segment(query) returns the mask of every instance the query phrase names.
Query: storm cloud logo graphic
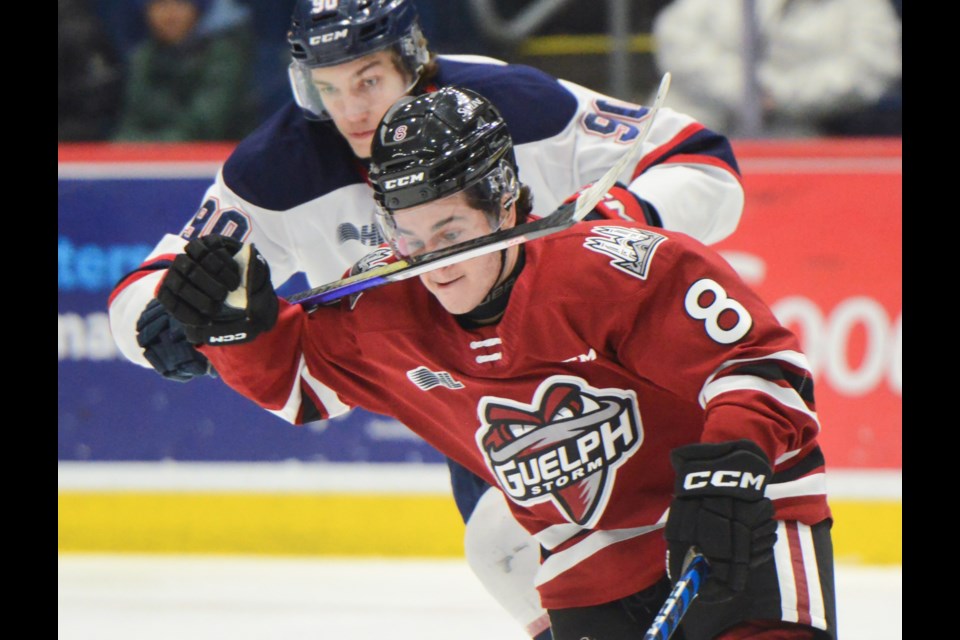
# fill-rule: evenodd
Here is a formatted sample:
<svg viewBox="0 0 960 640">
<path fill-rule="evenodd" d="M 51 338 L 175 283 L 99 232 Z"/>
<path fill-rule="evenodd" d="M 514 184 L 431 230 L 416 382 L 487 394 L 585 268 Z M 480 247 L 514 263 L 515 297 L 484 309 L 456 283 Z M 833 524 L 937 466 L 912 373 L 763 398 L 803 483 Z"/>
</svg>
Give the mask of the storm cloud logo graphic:
<svg viewBox="0 0 960 640">
<path fill-rule="evenodd" d="M 477 433 L 477 441 L 500 485 L 510 498 L 522 506 L 551 500 L 569 521 L 589 528 L 601 517 L 615 480 L 617 468 L 633 455 L 642 442 L 643 434 L 634 392 L 617 389 L 594 390 L 581 379 L 556 375 L 540 384 L 531 405 L 525 405 L 501 398 L 486 398 L 481 405 L 480 414 L 483 424 Z"/>
</svg>

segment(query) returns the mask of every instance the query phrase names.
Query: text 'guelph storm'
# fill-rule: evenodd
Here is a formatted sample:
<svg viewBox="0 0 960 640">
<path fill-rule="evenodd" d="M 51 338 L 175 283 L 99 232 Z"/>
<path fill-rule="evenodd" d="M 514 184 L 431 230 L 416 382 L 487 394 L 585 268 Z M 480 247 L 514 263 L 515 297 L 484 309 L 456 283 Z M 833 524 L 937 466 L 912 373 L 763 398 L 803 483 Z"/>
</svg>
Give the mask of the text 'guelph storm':
<svg viewBox="0 0 960 640">
<path fill-rule="evenodd" d="M 551 500 L 570 522 L 586 526 L 601 517 L 616 476 L 616 469 L 637 451 L 643 439 L 643 431 L 633 392 L 620 389 L 595 389 L 580 378 L 560 375 L 543 380 L 534 393 L 532 404 L 527 404 L 504 398 L 485 397 L 480 409 L 484 425 L 477 431 L 477 440 L 498 483 L 513 502 L 529 505 Z"/>
<path fill-rule="evenodd" d="M 603 469 L 621 458 L 622 454 L 635 442 L 638 436 L 636 426 L 631 420 L 617 422 L 616 426 L 609 422 L 578 427 L 561 423 L 551 427 L 564 427 L 563 431 L 571 431 L 568 435 L 572 438 L 541 452 L 508 460 L 501 464 L 494 464 L 494 470 L 501 485 L 511 496 L 520 500 L 532 498 L 568 485 Z M 611 402 L 607 409 L 613 415 L 621 413 L 623 409 Z M 589 429 L 574 437 L 575 429 Z M 541 430 L 553 430 L 548 427 Z"/>
</svg>

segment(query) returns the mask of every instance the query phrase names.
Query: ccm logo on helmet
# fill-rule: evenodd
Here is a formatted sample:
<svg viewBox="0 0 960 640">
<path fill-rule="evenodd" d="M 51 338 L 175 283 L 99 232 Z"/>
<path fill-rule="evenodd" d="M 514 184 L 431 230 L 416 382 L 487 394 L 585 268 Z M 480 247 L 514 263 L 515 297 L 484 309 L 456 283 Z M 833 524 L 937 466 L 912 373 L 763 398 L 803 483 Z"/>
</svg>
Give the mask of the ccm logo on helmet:
<svg viewBox="0 0 960 640">
<path fill-rule="evenodd" d="M 740 488 L 744 489 L 751 487 L 761 490 L 766 479 L 765 474 L 755 475 L 749 472 L 725 470 L 701 471 L 687 474 L 684 479 L 684 489 L 688 490 L 704 488 L 709 485 L 721 488 Z"/>
<path fill-rule="evenodd" d="M 226 343 L 244 339 L 248 336 L 246 332 L 241 332 L 235 334 L 219 336 L 212 336 L 208 338 L 209 343 Z"/>
<path fill-rule="evenodd" d="M 423 182 L 425 178 L 425 173 L 422 172 L 384 181 L 384 190 L 391 190 L 412 185 L 418 183 Z"/>
<path fill-rule="evenodd" d="M 341 30 L 311 37 L 309 40 L 309 45 L 315 45 L 332 42 L 347 37 L 349 31 L 348 27 Z"/>
</svg>

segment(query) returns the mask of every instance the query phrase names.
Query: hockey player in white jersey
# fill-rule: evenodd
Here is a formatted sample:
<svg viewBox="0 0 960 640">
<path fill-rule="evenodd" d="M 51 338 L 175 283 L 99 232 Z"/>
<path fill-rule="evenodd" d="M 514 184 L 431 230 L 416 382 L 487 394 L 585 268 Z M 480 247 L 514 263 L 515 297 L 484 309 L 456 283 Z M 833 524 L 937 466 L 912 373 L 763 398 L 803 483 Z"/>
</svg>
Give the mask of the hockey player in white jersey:
<svg viewBox="0 0 960 640">
<path fill-rule="evenodd" d="M 141 266 L 118 283 L 109 299 L 110 323 L 119 350 L 132 362 L 155 369 L 166 378 L 183 381 L 209 373 L 208 361 L 185 340 L 182 329 L 153 297 L 172 260 L 190 240 L 213 233 L 256 245 L 270 265 L 273 283 L 278 286 L 300 271 L 312 287 L 335 279 L 384 241 L 374 222 L 375 206 L 367 176 L 369 149 L 378 121 L 398 97 L 453 85 L 468 88 L 489 99 L 503 115 L 513 139 L 523 182 L 532 189 L 534 214 L 545 215 L 562 203 L 559 194 L 574 195 L 613 165 L 636 136 L 647 109 L 550 76 L 532 68 L 483 57 L 436 55 L 429 50 L 411 0 L 344 0 L 320 3 L 310 0 L 296 0 L 288 36 L 292 57 L 289 72 L 294 98 L 236 146 L 184 228 L 163 237 Z M 595 214 L 638 220 L 689 234 L 708 243 L 720 241 L 737 227 L 745 199 L 730 141 L 683 114 L 663 108 L 655 120 L 639 161 L 627 170 Z M 450 464 L 454 496 L 466 524 L 465 548 L 468 561 L 482 583 L 533 638 L 549 638 L 549 623 L 532 583 L 540 549 L 509 516 L 501 494 L 455 464 Z"/>
</svg>

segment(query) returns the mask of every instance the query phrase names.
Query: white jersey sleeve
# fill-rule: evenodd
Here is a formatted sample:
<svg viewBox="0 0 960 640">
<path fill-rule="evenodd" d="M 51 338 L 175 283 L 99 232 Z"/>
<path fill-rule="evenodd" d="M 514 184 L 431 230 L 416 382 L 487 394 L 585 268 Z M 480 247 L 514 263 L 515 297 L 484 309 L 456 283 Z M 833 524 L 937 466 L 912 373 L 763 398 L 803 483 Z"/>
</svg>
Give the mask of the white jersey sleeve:
<svg viewBox="0 0 960 640">
<path fill-rule="evenodd" d="M 231 236 L 238 240 L 254 244 L 270 265 L 272 281 L 277 288 L 297 272 L 303 272 L 312 286 L 340 278 L 348 268 L 381 242 L 373 221 L 374 206 L 370 187 L 361 180 L 340 187 L 285 210 L 273 210 L 258 206 L 239 196 L 225 183 L 222 171 L 206 193 L 200 208 L 178 235 L 168 234 L 163 237 L 138 270 L 131 274 L 116 287 L 110 298 L 109 313 L 111 328 L 117 346 L 126 358 L 145 367 L 150 367 L 137 342 L 136 323 L 177 254 L 182 252 L 189 239 L 211 233 Z"/>
<path fill-rule="evenodd" d="M 663 107 L 658 113 L 643 147 L 643 154 L 639 161 L 624 172 L 619 181 L 654 209 L 659 219 L 652 221 L 667 229 L 684 232 L 706 243 L 718 242 L 732 233 L 738 225 L 744 204 L 744 195 L 737 166 L 725 138 L 706 129 L 691 117 Z M 569 82 L 560 82 L 577 99 L 577 112 L 565 129 L 553 138 L 518 145 L 517 152 L 521 180 L 533 187 L 535 211 L 540 214 L 548 213 L 585 185 L 596 180 L 627 151 L 648 111 L 645 107 L 616 100 Z"/>
<path fill-rule="evenodd" d="M 331 123 L 308 122 L 293 102 L 238 145 L 205 195 L 199 209 L 179 233 L 170 232 L 157 245 L 143 265 L 114 288 L 109 305 L 111 328 L 120 351 L 131 361 L 149 367 L 136 340 L 136 321 L 155 293 L 165 271 L 190 239 L 212 232 L 255 244 L 270 266 L 274 285 L 278 287 L 294 274 L 302 271 L 311 287 L 335 280 L 383 241 L 374 221 L 374 203 L 364 167 Z M 534 192 L 534 214 L 546 215 L 583 187 L 601 176 L 621 157 L 648 111 L 645 107 L 613 99 L 578 85 L 557 79 L 532 68 L 474 56 L 442 56 L 435 86 L 457 85 L 475 90 L 491 100 L 504 116 L 514 142 L 521 180 Z M 662 108 L 652 127 L 639 162 L 620 178 L 641 200 L 652 224 L 687 233 L 706 242 L 716 242 L 734 231 L 744 204 L 738 169 L 728 140 L 688 117 Z"/>
</svg>

